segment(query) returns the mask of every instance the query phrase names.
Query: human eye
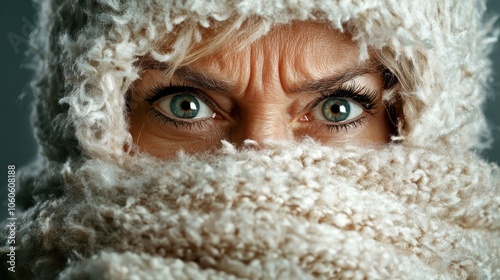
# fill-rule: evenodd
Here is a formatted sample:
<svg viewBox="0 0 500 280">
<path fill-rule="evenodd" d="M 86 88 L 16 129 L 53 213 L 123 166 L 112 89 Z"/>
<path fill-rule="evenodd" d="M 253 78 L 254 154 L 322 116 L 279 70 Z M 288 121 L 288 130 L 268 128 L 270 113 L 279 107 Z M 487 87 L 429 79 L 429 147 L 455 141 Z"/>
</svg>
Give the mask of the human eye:
<svg viewBox="0 0 500 280">
<path fill-rule="evenodd" d="M 323 101 L 312 111 L 312 115 L 314 119 L 323 121 L 332 122 L 345 122 L 353 119 L 359 116 L 364 112 L 360 105 L 345 98 L 332 97 Z"/>
<path fill-rule="evenodd" d="M 308 121 L 314 121 L 319 125 L 324 125 L 330 129 L 337 130 L 354 128 L 361 124 L 366 119 L 367 115 L 371 115 L 376 105 L 375 99 L 377 95 L 375 91 L 369 91 L 362 87 L 352 85 L 347 87 L 338 89 L 325 93 L 313 103 L 312 108 L 305 118 Z"/>
<path fill-rule="evenodd" d="M 151 105 L 151 113 L 154 119 L 158 120 L 164 124 L 168 123 L 174 125 L 175 127 L 184 126 L 189 128 L 193 125 L 201 125 L 205 121 L 215 118 L 217 115 L 212 108 L 211 101 L 202 93 L 197 89 L 186 86 L 173 86 L 172 85 L 165 87 L 155 87 L 151 88 L 152 95 L 148 95 L 144 100 Z"/>
<path fill-rule="evenodd" d="M 210 109 L 211 108 L 193 94 L 187 93 L 180 93 L 165 97 L 159 101 L 156 105 L 159 111 L 170 117 L 180 119 L 201 119 L 208 118 L 212 116 L 214 112 Z"/>
</svg>

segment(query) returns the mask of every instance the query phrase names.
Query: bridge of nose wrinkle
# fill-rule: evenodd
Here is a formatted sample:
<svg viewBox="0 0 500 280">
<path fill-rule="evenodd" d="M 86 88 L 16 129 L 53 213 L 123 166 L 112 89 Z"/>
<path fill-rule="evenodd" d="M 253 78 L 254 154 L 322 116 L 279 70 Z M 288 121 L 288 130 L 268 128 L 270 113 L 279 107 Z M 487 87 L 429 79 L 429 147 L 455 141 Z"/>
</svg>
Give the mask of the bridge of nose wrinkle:
<svg viewBox="0 0 500 280">
<path fill-rule="evenodd" d="M 293 141 L 293 132 L 291 127 L 288 122 L 289 118 L 286 111 L 285 106 L 281 105 L 269 104 L 262 103 L 249 105 L 249 108 L 241 110 L 236 124 L 231 130 L 230 136 L 228 140 L 238 146 L 242 145 L 247 146 L 263 147 L 269 143 L 284 142 Z"/>
</svg>

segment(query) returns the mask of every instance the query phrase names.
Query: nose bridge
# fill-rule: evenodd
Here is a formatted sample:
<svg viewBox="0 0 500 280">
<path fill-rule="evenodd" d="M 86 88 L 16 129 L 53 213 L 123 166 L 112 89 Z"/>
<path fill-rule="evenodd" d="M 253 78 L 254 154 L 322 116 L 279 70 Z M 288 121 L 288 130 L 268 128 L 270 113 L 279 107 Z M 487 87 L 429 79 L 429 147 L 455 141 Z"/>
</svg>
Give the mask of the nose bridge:
<svg viewBox="0 0 500 280">
<path fill-rule="evenodd" d="M 246 140 L 252 140 L 257 142 L 261 147 L 268 141 L 282 141 L 291 140 L 293 133 L 290 133 L 288 119 L 288 99 L 282 87 L 279 64 L 280 54 L 275 45 L 274 40 L 272 46 L 268 45 L 272 42 L 266 39 L 262 39 L 252 45 L 249 49 L 249 56 L 250 62 L 247 76 L 248 80 L 242 94 L 238 100 L 239 106 L 237 114 L 237 122 L 232 132 L 231 141 L 236 144 L 241 144 Z"/>
<path fill-rule="evenodd" d="M 260 104 L 253 104 L 247 108 L 242 108 L 240 111 L 238 121 L 232 133 L 231 141 L 236 144 L 240 144 L 247 140 L 253 140 L 262 145 L 267 141 L 282 141 L 291 140 L 290 134 L 288 131 L 288 124 L 285 117 L 285 112 L 283 112 L 283 106 L 275 104 L 258 103 Z"/>
</svg>

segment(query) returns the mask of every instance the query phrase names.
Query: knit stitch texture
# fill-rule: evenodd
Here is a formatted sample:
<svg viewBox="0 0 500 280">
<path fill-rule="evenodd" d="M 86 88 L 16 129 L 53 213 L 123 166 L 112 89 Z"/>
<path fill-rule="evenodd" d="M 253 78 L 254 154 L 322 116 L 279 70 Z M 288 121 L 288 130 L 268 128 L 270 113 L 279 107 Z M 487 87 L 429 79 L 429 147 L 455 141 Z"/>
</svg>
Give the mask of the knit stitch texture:
<svg viewBox="0 0 500 280">
<path fill-rule="evenodd" d="M 496 39 L 492 21 L 484 18 L 485 0 L 454 1 L 376 0 L 276 0 L 209 1 L 205 0 L 94 0 L 40 0 L 39 28 L 32 35 L 32 44 L 38 55 L 33 89 L 35 96 L 33 124 L 40 150 L 38 159 L 20 174 L 19 206 L 25 209 L 17 230 L 18 278 L 61 279 L 500 279 L 500 169 L 477 156 L 474 151 L 487 147 L 491 139 L 481 107 L 487 97 L 491 66 L 488 56 Z M 140 153 L 130 154 L 134 148 L 128 128 L 126 95 L 130 85 L 139 78 L 138 58 L 147 55 L 167 62 L 180 48 L 168 53 L 158 47 L 160 41 L 170 37 L 177 40 L 175 45 L 196 40 L 185 36 L 183 29 L 194 25 L 199 30 L 237 16 L 262 18 L 268 28 L 296 20 L 322 21 L 351 34 L 360 47 L 361 59 L 366 59 L 370 49 L 389 49 L 396 64 L 415 73 L 406 91 L 386 92 L 385 99 L 389 102 L 401 101 L 402 124 L 393 143 L 380 147 L 325 147 L 309 139 L 293 145 L 271 144 L 263 148 L 249 142 L 241 150 L 224 141 L 223 149 L 213 154 L 186 155 L 181 152 L 174 160 L 162 160 Z"/>
</svg>

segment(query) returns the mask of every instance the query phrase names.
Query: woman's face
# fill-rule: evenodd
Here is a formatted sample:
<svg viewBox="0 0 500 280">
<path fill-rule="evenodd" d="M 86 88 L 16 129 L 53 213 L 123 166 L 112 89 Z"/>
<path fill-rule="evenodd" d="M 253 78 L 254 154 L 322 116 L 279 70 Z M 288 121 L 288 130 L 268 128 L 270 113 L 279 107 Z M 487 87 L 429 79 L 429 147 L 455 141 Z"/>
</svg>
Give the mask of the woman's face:
<svg viewBox="0 0 500 280">
<path fill-rule="evenodd" d="M 309 137 L 330 146 L 350 144 L 358 145 L 384 143 L 388 142 L 393 127 L 382 99 L 383 81 L 379 66 L 371 61 L 360 62 L 358 48 L 348 35 L 337 32 L 320 23 L 299 22 L 288 26 L 273 29 L 265 36 L 242 49 L 236 50 L 237 41 L 229 42 L 213 53 L 175 71 L 171 79 L 167 79 L 162 67 L 145 68 L 140 79 L 133 85 L 131 101 L 130 131 L 136 144 L 143 150 L 154 156 L 165 158 L 172 157 L 181 149 L 189 153 L 207 151 L 221 146 L 221 139 L 240 145 L 246 139 L 256 140 L 262 146 L 268 140 L 291 141 Z"/>
</svg>

